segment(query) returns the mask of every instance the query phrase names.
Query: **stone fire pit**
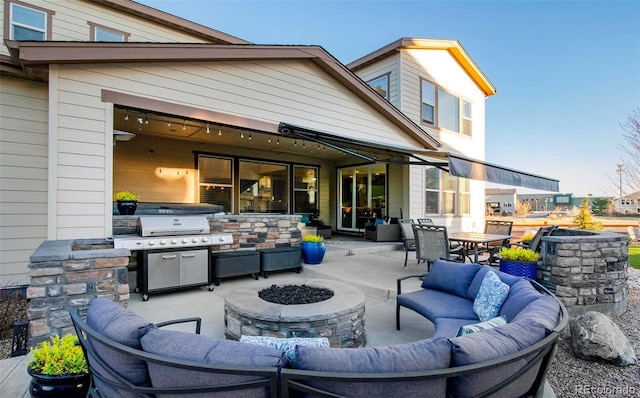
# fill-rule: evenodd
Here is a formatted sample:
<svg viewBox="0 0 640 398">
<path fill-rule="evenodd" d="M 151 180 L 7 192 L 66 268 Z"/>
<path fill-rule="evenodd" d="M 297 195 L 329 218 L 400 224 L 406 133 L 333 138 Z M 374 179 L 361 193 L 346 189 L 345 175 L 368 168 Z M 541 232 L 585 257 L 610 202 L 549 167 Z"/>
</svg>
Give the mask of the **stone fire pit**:
<svg viewBox="0 0 640 398">
<path fill-rule="evenodd" d="M 331 347 L 342 348 L 352 347 L 359 348 L 365 346 L 365 315 L 364 294 L 357 289 L 343 283 L 324 279 L 314 279 L 305 281 L 305 285 L 329 289 L 335 293 L 332 298 L 317 303 L 288 305 L 271 303 L 260 298 L 257 290 L 236 290 L 225 297 L 225 335 L 227 339 L 239 340 L 242 335 L 253 336 L 265 336 L 282 338 L 297 337 L 327 337 Z"/>
</svg>

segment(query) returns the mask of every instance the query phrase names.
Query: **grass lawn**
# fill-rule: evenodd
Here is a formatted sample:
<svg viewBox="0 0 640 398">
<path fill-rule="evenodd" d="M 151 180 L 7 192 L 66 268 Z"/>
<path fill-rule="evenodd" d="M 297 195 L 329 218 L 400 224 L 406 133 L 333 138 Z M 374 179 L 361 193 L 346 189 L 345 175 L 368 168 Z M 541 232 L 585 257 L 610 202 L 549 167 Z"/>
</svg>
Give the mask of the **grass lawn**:
<svg viewBox="0 0 640 398">
<path fill-rule="evenodd" d="M 634 268 L 639 269 L 640 269 L 640 244 L 636 244 L 634 245 L 630 245 L 629 248 L 629 265 Z"/>
</svg>

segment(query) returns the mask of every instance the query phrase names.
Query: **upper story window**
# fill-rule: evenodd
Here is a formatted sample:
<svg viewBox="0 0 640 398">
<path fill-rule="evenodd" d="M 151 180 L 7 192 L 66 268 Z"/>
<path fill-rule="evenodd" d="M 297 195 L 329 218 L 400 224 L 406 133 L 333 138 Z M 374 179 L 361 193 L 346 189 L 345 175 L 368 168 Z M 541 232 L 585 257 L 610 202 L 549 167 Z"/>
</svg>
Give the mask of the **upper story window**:
<svg viewBox="0 0 640 398">
<path fill-rule="evenodd" d="M 130 34 L 114 29 L 97 24 L 88 22 L 91 30 L 90 37 L 90 41 L 103 42 L 127 42 Z"/>
<path fill-rule="evenodd" d="M 51 20 L 53 13 L 47 10 L 18 2 L 7 3 L 9 6 L 10 22 L 7 26 L 9 27 L 8 32 L 5 31 L 5 36 L 13 40 L 30 40 L 41 41 L 51 39 Z"/>
<path fill-rule="evenodd" d="M 421 122 L 468 136 L 472 136 L 472 106 L 471 102 L 450 93 L 428 81 L 421 80 Z"/>
<path fill-rule="evenodd" d="M 387 100 L 389 100 L 389 74 L 384 75 L 376 78 L 367 82 L 368 85 L 375 89 L 378 93 L 380 95 Z"/>
</svg>

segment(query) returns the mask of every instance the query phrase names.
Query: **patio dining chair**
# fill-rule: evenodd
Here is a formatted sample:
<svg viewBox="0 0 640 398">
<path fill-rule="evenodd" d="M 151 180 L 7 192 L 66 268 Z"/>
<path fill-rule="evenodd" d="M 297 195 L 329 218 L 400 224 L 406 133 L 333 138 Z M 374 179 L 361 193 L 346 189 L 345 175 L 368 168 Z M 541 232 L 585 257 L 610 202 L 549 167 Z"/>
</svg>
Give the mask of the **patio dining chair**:
<svg viewBox="0 0 640 398">
<path fill-rule="evenodd" d="M 419 261 L 423 261 L 427 263 L 427 272 L 432 264 L 436 259 L 442 259 L 459 262 L 464 262 L 465 258 L 465 251 L 463 245 L 453 250 L 451 250 L 446 227 L 435 225 L 426 225 L 414 224 L 413 229 L 416 245 L 416 256 Z"/>
<path fill-rule="evenodd" d="M 540 252 L 541 248 L 541 242 L 543 237 L 552 235 L 558 228 L 558 225 L 540 227 L 534 236 L 531 241 L 527 242 L 523 241 L 514 243 L 514 246 L 517 246 L 530 249 L 536 252 Z"/>
<path fill-rule="evenodd" d="M 403 246 L 405 251 L 405 258 L 404 265 L 406 268 L 408 257 L 408 251 L 416 251 L 416 246 L 413 228 L 414 223 L 412 219 L 401 219 L 398 221 L 400 226 Z"/>
<path fill-rule="evenodd" d="M 512 231 L 513 221 L 491 220 L 487 220 L 485 224 L 484 234 L 510 235 Z M 485 262 L 490 265 L 494 265 L 498 263 L 498 258 L 495 256 L 502 247 L 509 247 L 510 243 L 509 239 L 503 240 L 505 241 L 490 242 L 479 247 L 479 252 L 483 252 L 488 253 L 489 257 Z"/>
</svg>

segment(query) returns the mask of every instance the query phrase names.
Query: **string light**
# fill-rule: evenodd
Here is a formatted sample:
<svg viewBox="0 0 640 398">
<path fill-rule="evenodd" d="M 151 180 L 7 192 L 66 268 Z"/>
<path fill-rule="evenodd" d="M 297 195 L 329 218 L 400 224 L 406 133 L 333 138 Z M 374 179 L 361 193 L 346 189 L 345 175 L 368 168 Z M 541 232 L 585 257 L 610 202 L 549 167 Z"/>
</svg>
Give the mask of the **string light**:
<svg viewBox="0 0 640 398">
<path fill-rule="evenodd" d="M 127 121 L 129 120 L 128 110 L 127 110 L 125 115 L 124 120 Z"/>
<path fill-rule="evenodd" d="M 271 143 L 272 139 L 271 141 L 271 135 L 269 135 L 268 138 L 268 143 Z"/>
<path fill-rule="evenodd" d="M 146 113 L 145 116 L 144 123 L 148 125 L 149 121 L 148 123 L 148 117 Z"/>
<path fill-rule="evenodd" d="M 169 127 L 171 127 L 171 118 L 169 118 L 167 125 Z"/>
<path fill-rule="evenodd" d="M 182 130 L 186 130 L 186 122 L 183 118 L 183 123 Z"/>
<path fill-rule="evenodd" d="M 209 134 L 210 132 L 209 122 L 207 122 L 206 133 Z"/>
<path fill-rule="evenodd" d="M 219 129 L 218 136 L 221 136 L 222 135 L 221 130 L 222 129 Z"/>
<path fill-rule="evenodd" d="M 302 140 L 302 148 L 305 148 L 306 150 L 306 145 L 304 140 Z"/>
<path fill-rule="evenodd" d="M 294 139 L 294 146 L 297 147 L 297 139 Z"/>
<path fill-rule="evenodd" d="M 248 138 L 248 140 L 252 140 L 252 134 L 250 131 L 250 134 Z"/>
<path fill-rule="evenodd" d="M 245 133 L 241 132 L 240 137 L 242 140 L 244 138 L 244 134 Z"/>
<path fill-rule="evenodd" d="M 280 139 L 278 135 L 277 140 L 277 145 L 281 144 L 280 143 Z"/>
</svg>

